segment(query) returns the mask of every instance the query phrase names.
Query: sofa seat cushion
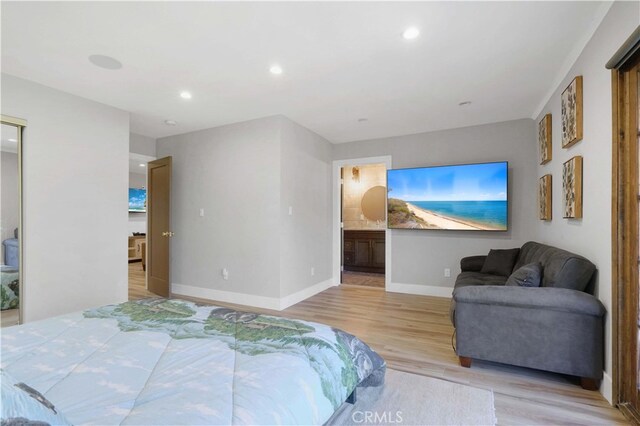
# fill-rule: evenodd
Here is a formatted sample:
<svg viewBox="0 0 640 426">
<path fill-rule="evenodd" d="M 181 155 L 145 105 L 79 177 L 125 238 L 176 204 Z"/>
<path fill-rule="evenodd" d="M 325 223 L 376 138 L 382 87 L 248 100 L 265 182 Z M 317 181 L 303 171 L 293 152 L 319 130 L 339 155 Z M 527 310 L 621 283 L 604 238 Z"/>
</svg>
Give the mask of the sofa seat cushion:
<svg viewBox="0 0 640 426">
<path fill-rule="evenodd" d="M 506 285 L 507 277 L 503 276 L 486 274 L 479 272 L 463 272 L 456 278 L 455 289 L 469 286 L 486 285 Z"/>
</svg>

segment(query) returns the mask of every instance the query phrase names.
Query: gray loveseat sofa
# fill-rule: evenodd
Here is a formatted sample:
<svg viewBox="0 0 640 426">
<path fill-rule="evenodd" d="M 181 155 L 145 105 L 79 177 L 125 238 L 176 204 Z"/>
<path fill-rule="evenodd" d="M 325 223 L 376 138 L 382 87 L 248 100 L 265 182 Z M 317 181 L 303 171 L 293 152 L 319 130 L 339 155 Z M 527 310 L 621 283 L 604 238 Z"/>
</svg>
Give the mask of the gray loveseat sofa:
<svg viewBox="0 0 640 426">
<path fill-rule="evenodd" d="M 492 361 L 577 376 L 581 379 L 581 385 L 587 389 L 597 389 L 603 374 L 603 341 L 605 309 L 601 302 L 592 295 L 595 265 L 585 258 L 561 249 L 529 241 L 520 250 L 513 271 L 525 265 L 538 262 L 542 265 L 542 277 L 540 287 L 505 286 L 508 276 L 488 275 L 481 272 L 486 256 L 475 256 L 462 259 L 461 264 L 462 273 L 457 277 L 452 304 L 452 320 L 455 328 L 456 351 L 462 366 L 470 367 L 472 359 Z"/>
</svg>

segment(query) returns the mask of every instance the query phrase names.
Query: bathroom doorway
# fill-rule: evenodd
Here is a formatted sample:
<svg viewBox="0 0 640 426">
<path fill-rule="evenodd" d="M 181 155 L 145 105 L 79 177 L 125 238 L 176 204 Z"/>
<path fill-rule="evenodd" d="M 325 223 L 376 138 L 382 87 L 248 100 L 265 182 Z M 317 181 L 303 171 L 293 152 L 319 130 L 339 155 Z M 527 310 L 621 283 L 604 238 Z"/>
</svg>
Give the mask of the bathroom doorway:
<svg viewBox="0 0 640 426">
<path fill-rule="evenodd" d="M 386 174 L 387 168 L 384 163 L 362 164 L 355 163 L 346 165 L 341 168 L 341 196 L 342 250 L 341 255 L 342 263 L 340 284 L 363 286 L 377 288 L 385 288 L 386 257 L 386 201 L 387 197 L 386 182 Z"/>
</svg>

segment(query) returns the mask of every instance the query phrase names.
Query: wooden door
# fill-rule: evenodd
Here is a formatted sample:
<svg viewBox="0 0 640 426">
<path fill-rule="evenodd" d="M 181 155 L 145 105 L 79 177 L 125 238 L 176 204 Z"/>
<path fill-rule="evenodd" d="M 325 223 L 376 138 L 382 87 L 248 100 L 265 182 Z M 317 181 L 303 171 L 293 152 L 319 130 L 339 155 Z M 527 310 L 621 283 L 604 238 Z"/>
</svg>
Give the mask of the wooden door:
<svg viewBox="0 0 640 426">
<path fill-rule="evenodd" d="M 640 26 L 637 32 L 638 49 L 620 65 L 613 68 L 613 196 L 612 217 L 613 273 L 613 325 L 614 331 L 613 382 L 614 402 L 631 421 L 640 425 L 640 349 L 638 345 L 639 334 L 640 290 L 639 257 L 640 253 L 639 212 L 640 193 L 639 189 L 640 163 L 639 159 L 640 129 Z"/>
<path fill-rule="evenodd" d="M 172 157 L 167 157 L 148 163 L 148 175 L 147 214 L 148 222 L 147 239 L 148 243 L 147 252 L 147 274 L 148 290 L 160 296 L 170 297 L 170 239 L 173 235 L 170 225 L 171 191 Z"/>
</svg>

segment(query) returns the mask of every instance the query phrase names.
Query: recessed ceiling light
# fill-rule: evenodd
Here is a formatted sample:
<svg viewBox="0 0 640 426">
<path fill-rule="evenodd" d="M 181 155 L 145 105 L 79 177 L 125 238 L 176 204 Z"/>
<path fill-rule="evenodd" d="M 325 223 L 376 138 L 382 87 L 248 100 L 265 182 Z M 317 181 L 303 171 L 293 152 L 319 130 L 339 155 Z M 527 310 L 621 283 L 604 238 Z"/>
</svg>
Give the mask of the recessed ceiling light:
<svg viewBox="0 0 640 426">
<path fill-rule="evenodd" d="M 279 65 L 275 64 L 270 67 L 270 72 L 275 75 L 279 75 L 283 73 L 283 70 Z"/>
<path fill-rule="evenodd" d="M 417 38 L 420 33 L 419 29 L 415 27 L 410 27 L 406 29 L 405 30 L 402 35 L 404 39 L 409 40 L 411 40 Z"/>
<path fill-rule="evenodd" d="M 192 94 L 190 92 L 184 91 L 180 93 L 180 97 L 184 99 L 190 99 L 192 98 Z"/>
<path fill-rule="evenodd" d="M 8 139 L 9 142 L 17 142 L 17 139 L 16 139 L 10 138 L 12 139 Z"/>
<path fill-rule="evenodd" d="M 177 125 L 177 122 L 173 120 L 164 120 L 164 124 L 169 126 L 173 126 Z"/>
<path fill-rule="evenodd" d="M 465 101 L 461 102 L 457 105 L 462 106 L 467 106 L 471 104 L 473 102 L 469 101 Z"/>
<path fill-rule="evenodd" d="M 144 167 L 147 166 L 143 163 L 140 163 L 139 166 L 140 167 Z"/>
<path fill-rule="evenodd" d="M 103 55 L 89 55 L 89 61 L 98 67 L 106 69 L 113 70 L 121 69 L 123 65 L 121 62 L 112 57 L 107 56 Z"/>
<path fill-rule="evenodd" d="M 358 122 L 367 122 L 368 120 L 368 118 L 360 118 L 359 117 Z"/>
</svg>

